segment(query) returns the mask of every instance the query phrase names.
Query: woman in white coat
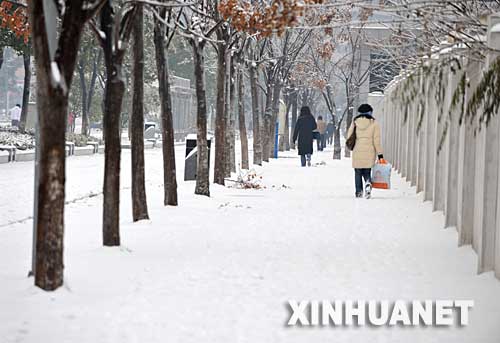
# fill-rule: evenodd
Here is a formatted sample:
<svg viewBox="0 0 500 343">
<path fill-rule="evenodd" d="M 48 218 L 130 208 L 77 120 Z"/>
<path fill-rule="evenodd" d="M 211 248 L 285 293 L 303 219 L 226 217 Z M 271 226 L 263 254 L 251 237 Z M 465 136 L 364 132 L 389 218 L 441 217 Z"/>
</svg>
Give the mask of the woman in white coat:
<svg viewBox="0 0 500 343">
<path fill-rule="evenodd" d="M 356 197 L 363 197 L 363 178 L 365 182 L 364 192 L 368 199 L 371 195 L 372 186 L 371 183 L 371 170 L 375 163 L 377 158 L 380 160 L 383 159 L 383 155 L 380 140 L 380 127 L 373 116 L 373 108 L 367 104 L 363 104 L 358 109 L 358 114 L 354 119 L 348 131 L 348 137 L 350 137 L 356 128 L 356 139 L 354 148 L 352 154 L 352 166 L 355 171 L 355 179 Z"/>
</svg>

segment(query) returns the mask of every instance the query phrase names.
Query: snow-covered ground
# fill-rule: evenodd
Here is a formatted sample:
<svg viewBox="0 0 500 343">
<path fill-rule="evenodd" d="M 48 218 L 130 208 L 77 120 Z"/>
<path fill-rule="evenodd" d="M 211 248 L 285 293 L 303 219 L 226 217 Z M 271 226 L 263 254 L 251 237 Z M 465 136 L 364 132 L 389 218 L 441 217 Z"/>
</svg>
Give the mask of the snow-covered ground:
<svg viewBox="0 0 500 343">
<path fill-rule="evenodd" d="M 147 188 L 151 221 L 131 223 L 130 174 L 130 156 L 128 150 L 123 152 L 122 246 L 118 248 L 101 247 L 101 196 L 85 198 L 85 194 L 101 192 L 103 155 L 68 158 L 67 200 L 84 198 L 67 205 L 65 240 L 65 286 L 55 292 L 43 292 L 32 285 L 34 279 L 25 277 L 30 269 L 32 220 L 6 224 L 31 216 L 33 164 L 29 162 L 0 165 L 0 331 L 0 342 L 89 342 L 93 343 L 236 342 L 268 343 L 317 342 L 498 343 L 500 338 L 500 283 L 490 274 L 476 275 L 476 257 L 469 247 L 458 248 L 455 229 L 442 229 L 443 219 L 441 213 L 432 213 L 430 204 L 421 202 L 419 195 L 395 174 L 391 191 L 375 191 L 372 200 L 353 199 L 353 175 L 349 160 L 333 161 L 330 150 L 313 155 L 313 161 L 327 164 L 301 169 L 295 152 L 287 153 L 258 170 L 267 188 L 262 190 L 241 190 L 211 185 L 212 198 L 194 196 L 194 182 L 179 182 L 180 207 L 162 207 L 161 149 L 146 150 Z M 290 328 L 285 326 L 289 313 L 285 304 L 288 299 L 321 300 L 375 299 L 380 300 L 471 299 L 475 301 L 468 326 L 439 328 L 361 327 Z M 178 147 L 178 180 L 183 178 L 182 162 L 183 150 Z"/>
</svg>

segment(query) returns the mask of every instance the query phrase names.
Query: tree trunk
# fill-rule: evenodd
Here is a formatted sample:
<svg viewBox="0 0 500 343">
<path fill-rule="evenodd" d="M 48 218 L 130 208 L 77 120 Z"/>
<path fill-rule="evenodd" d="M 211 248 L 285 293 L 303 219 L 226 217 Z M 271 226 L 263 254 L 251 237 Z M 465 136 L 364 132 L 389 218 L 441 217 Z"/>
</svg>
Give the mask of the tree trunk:
<svg viewBox="0 0 500 343">
<path fill-rule="evenodd" d="M 165 31 L 164 26 L 160 21 L 155 18 L 154 29 L 154 38 L 155 50 L 159 84 L 159 90 L 161 117 L 162 137 L 163 168 L 164 190 L 164 206 L 170 205 L 174 206 L 178 205 L 175 156 L 174 134 L 172 108 L 171 96 L 170 92 L 168 64 L 166 53 L 166 49 L 164 41 L 165 37 Z M 160 16 L 165 19 L 165 9 L 160 9 Z"/>
<path fill-rule="evenodd" d="M 283 134 L 279 136 L 279 152 L 282 152 L 286 150 L 286 146 L 288 145 L 289 141 L 289 136 L 287 132 L 288 128 L 288 122 L 290 107 L 290 97 L 288 93 L 283 93 L 285 108 L 284 119 L 283 117 L 284 121 L 283 123 L 284 127 L 279 130 L 283 129 Z"/>
<path fill-rule="evenodd" d="M 96 59 L 94 62 L 91 79 L 88 92 L 85 115 L 82 112 L 82 129 L 81 133 L 86 136 L 90 135 L 89 122 L 89 118 L 95 86 L 97 79 L 98 74 L 98 70 L 102 56 L 102 51 L 100 48 Z"/>
<path fill-rule="evenodd" d="M 101 29 L 106 35 L 105 45 L 103 46 L 106 69 L 106 81 L 104 95 L 103 132 L 105 139 L 105 164 L 103 190 L 103 244 L 106 246 L 120 246 L 120 240 L 119 215 L 120 195 L 120 177 L 121 143 L 120 133 L 121 129 L 121 111 L 123 98 L 125 90 L 125 86 L 122 73 L 123 53 L 114 49 L 113 38 L 113 29 L 114 23 L 112 6 L 108 0 L 101 10 Z"/>
<path fill-rule="evenodd" d="M 120 140 L 120 115 L 125 86 L 122 79 L 113 74 L 113 70 L 116 70 L 116 66 L 112 65 L 107 72 L 107 79 L 105 93 L 105 108 L 103 118 L 103 129 L 105 133 L 105 168 L 103 193 L 104 197 L 103 218 L 103 244 L 106 246 L 120 246 L 119 221 L 120 183 L 121 138 Z"/>
<path fill-rule="evenodd" d="M 346 135 L 347 133 L 349 128 L 352 122 L 353 116 L 352 102 L 348 102 L 348 110 L 346 120 Z M 346 148 L 345 150 L 344 148 L 345 156 L 346 158 L 350 157 L 350 150 Z M 340 131 L 340 126 L 339 129 Z M 345 138 L 347 138 L 346 136 Z"/>
<path fill-rule="evenodd" d="M 248 142 L 246 126 L 245 120 L 244 95 L 244 84 L 243 71 L 241 67 L 238 70 L 238 114 L 239 132 L 241 144 L 241 169 L 249 170 L 248 151 Z"/>
<path fill-rule="evenodd" d="M 258 165 L 262 165 L 262 147 L 260 131 L 259 99 L 258 95 L 257 76 L 257 69 L 255 65 L 250 65 L 249 68 L 250 84 L 251 88 L 252 108 L 253 134 L 253 164 Z"/>
<path fill-rule="evenodd" d="M 235 127 L 234 118 L 234 95 L 235 91 L 233 78 L 234 74 L 234 61 L 228 52 L 226 60 L 226 73 L 225 77 L 226 81 L 226 87 L 225 118 L 226 122 L 225 133 L 225 177 L 229 178 L 231 176 L 231 172 L 235 172 L 234 159 L 234 141 L 235 137 L 234 132 Z"/>
<path fill-rule="evenodd" d="M 226 120 L 225 106 L 226 100 L 225 83 L 226 79 L 225 75 L 226 73 L 226 47 L 225 43 L 218 43 L 217 68 L 217 89 L 216 112 L 215 137 L 215 150 L 214 173 L 214 183 L 224 185 L 225 173 L 225 152 L 226 136 L 225 138 Z"/>
<path fill-rule="evenodd" d="M 263 147 L 263 151 L 262 158 L 264 162 L 269 162 L 269 158 L 271 153 L 271 132 L 270 134 L 272 128 L 271 124 L 272 118 L 272 100 L 273 92 L 270 83 L 268 83 L 266 91 L 265 113 L 264 114 L 264 124 Z"/>
<path fill-rule="evenodd" d="M 302 92 L 301 97 L 301 106 L 306 106 L 310 105 L 308 103 L 308 92 L 305 88 Z"/>
<path fill-rule="evenodd" d="M 272 114 L 270 126 L 270 137 L 271 141 L 270 148 L 270 157 L 275 158 L 274 153 L 276 146 L 276 123 L 278 119 L 280 101 L 281 85 L 279 81 L 276 81 L 273 90 L 272 110 Z"/>
<path fill-rule="evenodd" d="M 147 204 L 147 199 L 145 185 L 144 137 L 144 40 L 144 12 L 142 4 L 137 4 L 136 16 L 134 20 L 133 39 L 133 100 L 131 117 L 130 117 L 132 129 L 131 141 L 132 195 L 133 221 L 149 219 Z"/>
<path fill-rule="evenodd" d="M 87 91 L 87 87 L 85 78 L 84 63 L 82 58 L 80 58 L 77 69 L 79 74 L 81 94 L 81 100 L 82 122 L 82 128 L 81 132 L 83 135 L 87 135 L 88 119 L 88 114 L 87 112 L 88 108 Z"/>
<path fill-rule="evenodd" d="M 237 77 L 237 67 L 236 62 L 232 64 L 231 75 L 231 81 L 230 94 L 231 96 L 230 101 L 231 115 L 230 119 L 231 127 L 230 137 L 231 139 L 230 154 L 231 168 L 231 172 L 236 172 L 236 133 L 235 135 L 236 129 L 236 109 L 237 105 L 236 100 L 236 95 L 237 89 L 236 91 Z"/>
<path fill-rule="evenodd" d="M 132 95 L 132 91 L 130 85 L 131 84 L 130 79 L 132 77 L 126 70 L 125 73 L 125 104 L 127 112 L 127 135 L 129 142 L 132 138 L 132 119 L 133 105 L 133 101 L 129 101 Z M 122 130 L 120 130 L 120 139 L 122 136 Z M 122 116 L 122 124 L 124 119 Z"/>
<path fill-rule="evenodd" d="M 261 88 L 259 86 L 260 97 L 262 100 L 260 103 L 261 109 L 260 107 L 261 119 L 260 123 L 261 127 L 260 127 L 262 146 L 264 143 L 264 139 L 263 135 L 264 135 L 265 117 L 266 107 L 266 103 L 265 98 L 266 100 L 266 95 L 265 91 Z"/>
<path fill-rule="evenodd" d="M 333 159 L 340 160 L 341 158 L 341 138 L 340 127 L 340 123 L 337 123 L 335 127 L 334 138 L 334 150 Z"/>
<path fill-rule="evenodd" d="M 36 230 L 36 250 L 35 285 L 45 290 L 55 290 L 63 284 L 63 268 L 64 210 L 65 186 L 65 136 L 67 105 L 68 99 L 60 90 L 54 89 L 50 86 L 50 70 L 46 70 L 45 73 L 41 72 L 43 67 L 38 67 L 37 78 L 39 129 L 40 144 L 38 148 L 39 157 L 38 168 L 38 198 Z"/>
<path fill-rule="evenodd" d="M 37 103 L 39 130 L 38 163 L 38 181 L 36 185 L 37 198 L 34 218 L 35 222 L 35 285 L 45 290 L 55 290 L 63 284 L 64 205 L 65 193 L 65 134 L 69 91 L 76 62 L 78 48 L 84 23 L 84 17 L 81 12 L 82 5 L 81 1 L 77 1 L 67 8 L 66 16 L 60 31 L 59 43 L 67 49 L 56 55 L 55 61 L 51 61 L 49 54 L 44 10 L 42 2 L 30 0 L 28 4 L 29 17 L 36 63 L 37 87 Z M 79 18 L 69 26 L 67 20 L 69 16 Z"/>
<path fill-rule="evenodd" d="M 290 113 L 291 107 L 289 102 L 286 107 L 285 124 L 283 140 L 283 147 L 284 151 L 289 151 L 290 149 L 290 130 L 289 123 Z"/>
<path fill-rule="evenodd" d="M 231 96 L 230 92 L 231 74 L 231 67 L 232 61 L 229 53 L 226 53 L 225 66 L 225 74 L 224 78 L 225 82 L 225 90 L 224 97 L 225 95 L 224 106 L 224 117 L 225 122 L 224 135 L 224 157 L 225 161 L 224 166 L 224 178 L 230 178 L 231 173 L 230 160 L 231 146 L 230 148 L 231 141 L 230 143 L 231 117 Z"/>
<path fill-rule="evenodd" d="M 206 101 L 204 66 L 204 44 L 196 42 L 197 38 L 193 38 L 196 40 L 191 42 L 193 50 L 194 73 L 195 79 L 195 85 L 197 100 L 197 172 L 195 194 L 201 195 L 210 196 L 209 185 L 209 160 L 207 142 L 207 116 Z M 223 168 L 222 170 L 222 178 L 223 176 Z"/>
<path fill-rule="evenodd" d="M 20 131 L 25 132 L 27 116 L 29 107 L 30 90 L 31 80 L 31 55 L 25 52 L 23 55 L 24 67 L 24 73 L 25 71 L 24 80 L 23 90 L 22 105 L 22 109 L 20 121 Z"/>
<path fill-rule="evenodd" d="M 291 113 L 292 111 L 291 126 L 291 130 L 292 134 L 294 132 L 298 114 L 298 95 L 296 89 L 293 94 L 292 101 L 292 106 Z M 291 149 L 295 149 L 295 143 L 293 140 L 293 135 L 290 135 L 290 145 Z"/>
</svg>

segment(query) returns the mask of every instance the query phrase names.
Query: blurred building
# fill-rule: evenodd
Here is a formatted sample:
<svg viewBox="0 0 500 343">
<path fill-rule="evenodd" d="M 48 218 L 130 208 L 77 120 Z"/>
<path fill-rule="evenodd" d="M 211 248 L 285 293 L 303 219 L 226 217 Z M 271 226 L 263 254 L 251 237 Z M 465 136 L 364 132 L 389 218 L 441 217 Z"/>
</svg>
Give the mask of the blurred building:
<svg viewBox="0 0 500 343">
<path fill-rule="evenodd" d="M 196 119 L 195 92 L 191 87 L 189 79 L 182 78 L 175 76 L 170 76 L 170 83 L 173 118 L 173 124 L 175 132 L 181 134 L 196 133 Z"/>
</svg>

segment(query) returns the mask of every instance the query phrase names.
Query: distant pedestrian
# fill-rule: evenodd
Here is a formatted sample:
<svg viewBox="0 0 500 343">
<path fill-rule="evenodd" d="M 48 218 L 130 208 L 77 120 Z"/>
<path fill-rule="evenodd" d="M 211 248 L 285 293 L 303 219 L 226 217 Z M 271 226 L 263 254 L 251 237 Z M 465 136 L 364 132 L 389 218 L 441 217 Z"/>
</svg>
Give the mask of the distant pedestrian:
<svg viewBox="0 0 500 343">
<path fill-rule="evenodd" d="M 306 161 L 308 166 L 311 166 L 311 156 L 313 153 L 313 131 L 316 130 L 317 126 L 316 122 L 308 106 L 303 106 L 300 111 L 300 115 L 296 123 L 293 135 L 293 140 L 294 144 L 298 139 L 298 153 L 301 157 L 301 163 L 302 167 L 306 167 Z"/>
<path fill-rule="evenodd" d="M 365 197 L 370 198 L 372 189 L 371 180 L 371 170 L 375 163 L 377 156 L 379 160 L 383 159 L 382 149 L 380 141 L 380 127 L 373 117 L 373 108 L 367 104 L 363 104 L 358 109 L 358 114 L 354 119 L 348 131 L 348 138 L 355 134 L 355 143 L 352 154 L 352 166 L 355 171 L 355 186 L 356 192 L 355 194 L 358 198 L 363 196 L 363 178 L 365 182 L 364 192 L 365 190 Z"/>
<path fill-rule="evenodd" d="M 318 120 L 316 121 L 317 125 L 317 130 L 319 133 L 319 138 L 317 141 L 317 147 L 318 151 L 323 151 L 323 150 L 326 146 L 326 135 L 327 123 L 324 121 L 322 116 L 318 116 Z"/>
<path fill-rule="evenodd" d="M 21 112 L 22 112 L 20 104 L 16 104 L 10 111 L 11 121 L 11 126 L 14 127 L 19 128 L 21 116 Z"/>
<path fill-rule="evenodd" d="M 67 129 L 70 133 L 74 133 L 75 123 L 75 116 L 74 112 L 70 111 L 68 114 L 67 125 Z"/>
<path fill-rule="evenodd" d="M 326 133 L 328 145 L 332 145 L 333 143 L 333 138 L 334 134 L 335 126 L 333 122 L 334 121 L 330 121 L 327 125 L 327 129 Z"/>
</svg>

